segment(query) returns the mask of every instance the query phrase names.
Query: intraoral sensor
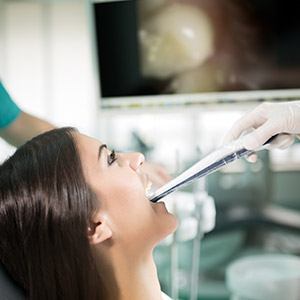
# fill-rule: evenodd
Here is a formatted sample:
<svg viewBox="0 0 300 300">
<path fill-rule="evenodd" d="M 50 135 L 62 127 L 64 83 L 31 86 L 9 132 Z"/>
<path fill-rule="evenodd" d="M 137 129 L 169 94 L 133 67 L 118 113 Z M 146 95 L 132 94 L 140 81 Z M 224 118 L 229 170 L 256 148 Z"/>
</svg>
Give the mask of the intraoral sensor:
<svg viewBox="0 0 300 300">
<path fill-rule="evenodd" d="M 237 140 L 214 151 L 209 154 L 181 174 L 164 185 L 150 195 L 149 200 L 153 202 L 156 202 L 162 198 L 175 191 L 191 183 L 195 180 L 202 177 L 206 176 L 218 170 L 222 167 L 245 156 L 248 156 L 259 150 L 265 149 L 266 147 L 277 135 L 275 135 L 265 142 L 262 147 L 255 151 L 247 149 L 241 146 L 241 141 Z"/>
</svg>

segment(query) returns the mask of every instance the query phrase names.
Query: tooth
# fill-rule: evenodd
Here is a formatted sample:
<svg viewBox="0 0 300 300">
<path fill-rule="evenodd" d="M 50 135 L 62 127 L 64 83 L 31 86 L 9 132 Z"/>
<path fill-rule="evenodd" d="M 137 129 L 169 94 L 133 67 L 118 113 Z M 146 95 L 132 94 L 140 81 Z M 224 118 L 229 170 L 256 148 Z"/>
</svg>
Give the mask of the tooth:
<svg viewBox="0 0 300 300">
<path fill-rule="evenodd" d="M 147 184 L 147 185 L 145 189 L 145 194 L 148 199 L 152 193 L 151 190 L 152 184 L 153 183 L 149 181 Z"/>
<path fill-rule="evenodd" d="M 210 20 L 204 12 L 194 6 L 187 4 L 181 3 L 175 3 L 171 5 L 163 6 L 152 14 L 141 23 L 139 34 L 139 38 L 141 50 L 141 62 L 143 75 L 161 79 L 165 79 L 201 66 L 213 53 L 214 41 L 214 34 Z"/>
</svg>

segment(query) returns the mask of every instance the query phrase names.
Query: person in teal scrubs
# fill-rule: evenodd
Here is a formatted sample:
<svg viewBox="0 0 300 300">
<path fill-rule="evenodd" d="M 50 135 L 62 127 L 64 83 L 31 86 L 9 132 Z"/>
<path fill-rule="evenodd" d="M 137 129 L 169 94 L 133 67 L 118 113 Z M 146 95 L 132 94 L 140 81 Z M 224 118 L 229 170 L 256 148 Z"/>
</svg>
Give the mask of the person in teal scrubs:
<svg viewBox="0 0 300 300">
<path fill-rule="evenodd" d="M 10 124 L 20 115 L 21 111 L 20 109 L 12 100 L 4 87 L 0 81 L 0 108 L 1 106 L 0 115 L 0 128 L 4 128 L 8 126 Z"/>
<path fill-rule="evenodd" d="M 0 136 L 9 143 L 16 147 L 21 145 L 34 136 L 39 134 L 45 131 L 56 128 L 53 125 L 46 121 L 38 118 L 25 112 L 21 110 L 18 106 L 12 99 L 0 80 Z"/>
<path fill-rule="evenodd" d="M 36 117 L 21 110 L 18 106 L 12 99 L 0 80 L 0 136 L 10 144 L 17 147 L 23 144 L 33 137 L 41 133 L 55 128 L 55 126 L 46 121 Z M 170 180 L 170 177 L 162 166 L 154 163 L 145 162 L 143 165 L 144 172 L 148 174 L 150 179 L 155 185 L 160 186 Z"/>
</svg>

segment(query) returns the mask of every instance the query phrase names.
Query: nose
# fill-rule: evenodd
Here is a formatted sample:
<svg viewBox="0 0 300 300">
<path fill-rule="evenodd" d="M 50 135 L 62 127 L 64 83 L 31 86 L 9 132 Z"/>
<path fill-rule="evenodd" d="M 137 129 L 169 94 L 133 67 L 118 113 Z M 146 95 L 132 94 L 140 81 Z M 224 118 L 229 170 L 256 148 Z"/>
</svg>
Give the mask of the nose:
<svg viewBox="0 0 300 300">
<path fill-rule="evenodd" d="M 144 154 L 136 152 L 131 152 L 133 153 L 129 153 L 125 154 L 126 157 L 128 161 L 131 168 L 135 171 L 142 165 L 145 160 Z"/>
</svg>

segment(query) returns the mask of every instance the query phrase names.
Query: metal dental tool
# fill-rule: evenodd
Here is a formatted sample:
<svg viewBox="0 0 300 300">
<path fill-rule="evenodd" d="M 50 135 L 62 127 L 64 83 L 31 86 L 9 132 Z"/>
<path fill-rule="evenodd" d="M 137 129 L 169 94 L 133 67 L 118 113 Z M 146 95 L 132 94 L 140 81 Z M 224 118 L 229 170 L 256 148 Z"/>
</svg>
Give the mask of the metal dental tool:
<svg viewBox="0 0 300 300">
<path fill-rule="evenodd" d="M 209 154 L 178 176 L 164 185 L 152 194 L 149 198 L 150 201 L 155 202 L 180 188 L 189 184 L 195 180 L 201 177 L 206 176 L 216 171 L 222 167 L 242 157 L 247 156 L 257 151 L 265 149 L 268 144 L 272 142 L 272 140 L 278 135 L 275 135 L 265 142 L 263 146 L 257 150 L 254 151 L 245 149 L 241 145 L 241 141 L 237 140 L 216 150 Z"/>
</svg>

